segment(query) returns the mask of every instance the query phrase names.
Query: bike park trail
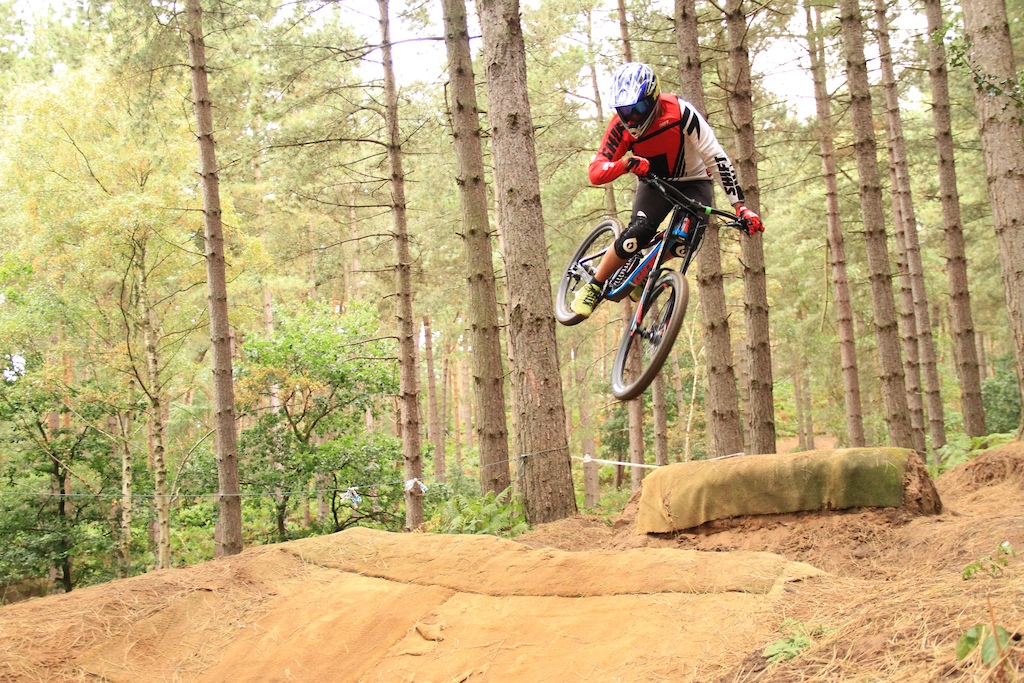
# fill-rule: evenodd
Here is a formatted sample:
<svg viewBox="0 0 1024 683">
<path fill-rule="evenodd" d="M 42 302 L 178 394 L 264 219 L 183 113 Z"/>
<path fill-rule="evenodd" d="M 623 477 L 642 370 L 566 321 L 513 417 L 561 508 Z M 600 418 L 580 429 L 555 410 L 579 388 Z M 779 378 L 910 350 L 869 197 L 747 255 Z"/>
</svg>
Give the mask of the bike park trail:
<svg viewBox="0 0 1024 683">
<path fill-rule="evenodd" d="M 1024 629 L 1024 571 L 1012 556 L 999 575 L 967 583 L 961 569 L 1005 541 L 1024 549 L 1024 445 L 1016 442 L 944 475 L 935 482 L 946 506 L 941 515 L 910 516 L 897 509 L 787 515 L 733 520 L 712 528 L 671 535 L 636 535 L 631 505 L 616 521 L 586 515 L 542 526 L 514 541 L 485 536 L 389 533 L 357 528 L 323 537 L 252 548 L 239 555 L 184 568 L 165 570 L 0 608 L 0 681 L 319 681 L 457 683 L 468 681 L 724 681 L 870 680 L 874 681 L 979 680 L 978 671 L 954 659 L 957 636 L 989 615 L 1018 632 Z M 801 655 L 780 663 L 768 663 L 763 651 L 802 630 Z"/>
</svg>

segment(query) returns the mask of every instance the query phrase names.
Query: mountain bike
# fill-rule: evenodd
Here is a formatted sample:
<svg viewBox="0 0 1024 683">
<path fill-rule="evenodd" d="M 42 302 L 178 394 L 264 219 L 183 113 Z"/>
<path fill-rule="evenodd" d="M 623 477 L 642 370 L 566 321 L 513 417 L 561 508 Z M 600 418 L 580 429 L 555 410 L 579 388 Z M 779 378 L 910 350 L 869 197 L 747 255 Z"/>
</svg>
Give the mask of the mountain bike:
<svg viewBox="0 0 1024 683">
<path fill-rule="evenodd" d="M 704 217 L 717 216 L 726 219 L 719 224 L 723 227 L 733 227 L 749 233 L 746 223 L 731 213 L 704 205 L 687 197 L 662 178 L 649 175 L 638 180 L 662 192 L 673 206 L 667 228 L 657 233 L 650 243 L 641 249 L 608 279 L 602 291 L 603 298 L 618 302 L 642 289 L 632 319 L 624 331 L 612 369 L 611 387 L 614 397 L 624 401 L 637 397 L 648 387 L 662 367 L 680 330 L 687 308 L 689 289 L 685 276 L 702 242 L 707 223 Z M 555 300 L 555 318 L 565 326 L 580 324 L 584 318 L 571 310 L 570 304 L 579 286 L 591 281 L 602 256 L 611 248 L 625 226 L 617 218 L 609 218 L 598 224 L 576 249 L 560 281 Z M 665 266 L 675 256 L 682 259 L 678 271 Z"/>
</svg>

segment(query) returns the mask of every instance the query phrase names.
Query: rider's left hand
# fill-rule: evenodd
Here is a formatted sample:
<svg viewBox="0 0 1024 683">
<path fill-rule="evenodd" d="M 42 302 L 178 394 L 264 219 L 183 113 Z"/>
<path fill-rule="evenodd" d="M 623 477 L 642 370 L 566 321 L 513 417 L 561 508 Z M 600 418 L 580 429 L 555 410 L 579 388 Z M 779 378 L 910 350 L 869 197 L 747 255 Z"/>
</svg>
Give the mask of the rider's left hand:
<svg viewBox="0 0 1024 683">
<path fill-rule="evenodd" d="M 746 225 L 748 234 L 752 234 L 756 232 L 764 232 L 764 227 L 759 215 L 740 203 L 736 208 L 736 213 L 739 218 Z"/>
</svg>

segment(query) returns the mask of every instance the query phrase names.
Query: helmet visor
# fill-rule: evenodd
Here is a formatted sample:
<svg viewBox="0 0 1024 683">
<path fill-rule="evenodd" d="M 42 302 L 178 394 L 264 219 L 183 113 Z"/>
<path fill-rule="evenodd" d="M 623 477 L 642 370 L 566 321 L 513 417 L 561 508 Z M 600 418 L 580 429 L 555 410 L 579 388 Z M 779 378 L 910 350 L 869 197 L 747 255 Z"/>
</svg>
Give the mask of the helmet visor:
<svg viewBox="0 0 1024 683">
<path fill-rule="evenodd" d="M 637 126 L 645 121 L 652 111 L 655 103 L 654 98 L 645 98 L 634 104 L 627 106 L 616 107 L 616 112 L 625 125 L 632 127 Z"/>
</svg>

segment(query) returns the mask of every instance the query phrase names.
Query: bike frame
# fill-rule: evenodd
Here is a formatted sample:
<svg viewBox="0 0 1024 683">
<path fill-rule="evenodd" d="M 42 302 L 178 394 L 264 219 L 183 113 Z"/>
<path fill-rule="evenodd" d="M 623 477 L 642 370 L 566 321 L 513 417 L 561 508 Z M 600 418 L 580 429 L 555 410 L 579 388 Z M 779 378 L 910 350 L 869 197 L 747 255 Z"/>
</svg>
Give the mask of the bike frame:
<svg viewBox="0 0 1024 683">
<path fill-rule="evenodd" d="M 662 179 L 654 176 L 640 177 L 640 181 L 659 189 L 673 205 L 668 228 L 656 234 L 650 245 L 650 250 L 629 273 L 621 284 L 613 288 L 605 286 L 604 297 L 614 301 L 621 301 L 647 278 L 643 293 L 638 303 L 629 331 L 630 336 L 635 334 L 639 327 L 654 283 L 667 260 L 676 257 L 675 250 L 680 242 L 687 246 L 682 256 L 681 273 L 686 274 L 694 256 L 701 243 L 707 222 L 698 219 L 702 214 L 708 216 L 717 215 L 729 218 L 732 225 L 743 229 L 732 214 L 699 203 L 687 197 L 674 187 Z"/>
</svg>

